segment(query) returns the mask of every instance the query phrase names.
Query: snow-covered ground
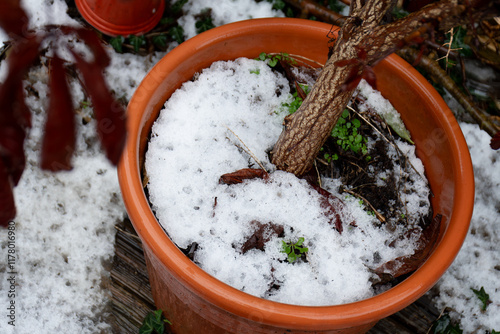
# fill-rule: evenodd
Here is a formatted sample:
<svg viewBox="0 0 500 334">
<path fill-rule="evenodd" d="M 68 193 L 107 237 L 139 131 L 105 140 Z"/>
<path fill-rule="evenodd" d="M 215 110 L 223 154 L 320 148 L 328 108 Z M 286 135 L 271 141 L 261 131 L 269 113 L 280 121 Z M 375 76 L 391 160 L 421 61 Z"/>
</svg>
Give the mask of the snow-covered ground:
<svg viewBox="0 0 500 334">
<path fill-rule="evenodd" d="M 109 296 L 106 284 L 113 253 L 114 225 L 126 215 L 119 191 L 115 168 L 108 163 L 100 151 L 93 124 L 80 125 L 77 151 L 73 160 L 74 168 L 71 172 L 52 174 L 40 171 L 37 165 L 38 161 L 41 133 L 47 101 L 47 69 L 40 67 L 32 71 L 27 82 L 39 94 L 28 96 L 28 103 L 33 112 L 33 128 L 26 144 L 27 167 L 15 192 L 18 215 L 15 220 L 15 275 L 7 265 L 8 245 L 7 240 L 8 230 L 0 229 L 0 333 L 92 333 L 109 332 L 108 316 Z M 454 309 L 465 333 L 483 333 L 487 330 L 500 330 L 500 254 L 497 247 L 500 240 L 498 229 L 500 205 L 500 153 L 489 149 L 489 137 L 475 125 L 461 124 L 472 154 L 476 179 L 476 204 L 469 234 L 457 259 L 434 289 L 440 292 L 436 300 L 438 307 Z M 218 25 L 247 18 L 284 15 L 271 9 L 270 3 L 251 0 L 229 0 L 215 1 L 191 0 L 188 4 L 188 14 L 180 20 L 188 36 L 192 36 L 194 16 L 200 8 L 212 7 L 213 22 Z M 146 57 L 116 54 L 111 48 L 112 63 L 106 74 L 109 84 L 120 97 L 130 98 L 142 78 L 163 54 Z M 66 3 L 62 0 L 23 0 L 23 4 L 32 18 L 32 29 L 49 22 L 55 24 L 78 24 L 66 14 Z M 481 311 L 481 303 L 472 290 L 482 288 L 488 293 L 491 301 L 485 312 Z M 78 83 L 74 83 L 72 89 L 76 106 L 85 100 Z M 15 327 L 9 324 L 11 301 L 15 301 Z M 5 61 L 0 66 L 0 83 L 5 73 Z M 7 37 L 0 31 L 0 46 Z M 16 292 L 14 298 L 9 290 Z"/>
</svg>

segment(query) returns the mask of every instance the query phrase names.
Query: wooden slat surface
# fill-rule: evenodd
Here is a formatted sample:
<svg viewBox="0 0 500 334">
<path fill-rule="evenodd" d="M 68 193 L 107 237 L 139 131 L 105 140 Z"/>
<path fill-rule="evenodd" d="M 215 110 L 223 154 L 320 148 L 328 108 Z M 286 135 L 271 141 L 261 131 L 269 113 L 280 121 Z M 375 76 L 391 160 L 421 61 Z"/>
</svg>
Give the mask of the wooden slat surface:
<svg viewBox="0 0 500 334">
<path fill-rule="evenodd" d="M 130 222 L 126 220 L 117 227 L 114 264 L 111 273 L 111 286 L 114 320 L 114 333 L 121 334 L 138 333 L 139 329 L 146 314 L 156 309 L 151 294 L 141 243 Z M 426 334 L 434 321 L 438 318 L 439 312 L 425 295 L 414 303 L 401 311 L 381 321 L 367 333 L 371 334 Z"/>
</svg>

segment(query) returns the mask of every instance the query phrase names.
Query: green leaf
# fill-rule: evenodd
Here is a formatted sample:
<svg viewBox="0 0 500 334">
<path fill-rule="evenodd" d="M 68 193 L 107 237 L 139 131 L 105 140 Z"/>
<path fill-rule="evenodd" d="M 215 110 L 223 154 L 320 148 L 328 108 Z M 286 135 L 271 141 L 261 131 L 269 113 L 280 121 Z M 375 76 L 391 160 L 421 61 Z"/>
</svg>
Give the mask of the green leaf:
<svg viewBox="0 0 500 334">
<path fill-rule="evenodd" d="M 169 25 L 174 23 L 175 21 L 174 19 L 170 17 L 165 17 L 167 18 L 162 18 L 159 23 L 161 25 Z"/>
<path fill-rule="evenodd" d="M 124 41 L 124 37 L 122 36 L 118 36 L 110 39 L 110 45 L 114 48 L 116 52 L 121 53 L 123 52 L 122 46 Z"/>
<path fill-rule="evenodd" d="M 456 30 L 454 28 L 453 42 L 452 40 L 451 49 L 459 50 L 457 51 L 462 55 L 466 57 L 470 57 L 474 54 L 471 48 L 465 41 L 465 39 L 467 35 L 467 30 L 464 28 L 459 26 Z M 448 44 L 451 37 L 447 40 Z"/>
<path fill-rule="evenodd" d="M 391 128 L 402 138 L 408 141 L 409 143 L 413 144 L 415 143 L 411 140 L 411 136 L 410 133 L 406 128 L 403 122 L 399 116 L 400 115 L 395 115 L 391 113 L 385 113 L 381 114 L 382 117 Z"/>
<path fill-rule="evenodd" d="M 268 66 L 273 67 L 275 67 L 279 61 L 278 57 L 274 57 L 270 59 L 268 63 Z"/>
<path fill-rule="evenodd" d="M 489 295 L 485 292 L 484 287 L 481 287 L 480 291 L 472 288 L 471 289 L 479 299 L 482 303 L 481 310 L 484 311 L 485 311 L 489 303 L 491 303 Z"/>
<path fill-rule="evenodd" d="M 187 0 L 179 0 L 172 4 L 171 9 L 173 13 L 174 14 L 178 14 L 180 11 L 181 13 L 182 7 L 189 1 Z"/>
<path fill-rule="evenodd" d="M 172 28 L 169 30 L 169 35 L 176 41 L 180 44 L 184 41 L 184 31 L 182 27 L 181 26 L 177 26 Z"/>
<path fill-rule="evenodd" d="M 137 52 L 139 51 L 140 47 L 146 44 L 146 42 L 144 36 L 142 36 L 130 35 L 128 39 L 134 48 L 134 51 Z"/>
<path fill-rule="evenodd" d="M 500 334 L 500 332 L 497 331 L 493 329 L 491 332 L 491 334 Z"/>
<path fill-rule="evenodd" d="M 195 23 L 196 30 L 198 34 L 211 29 L 215 27 L 215 26 L 213 23 L 211 16 L 208 15 L 209 13 L 207 15 L 200 19 Z"/>
<path fill-rule="evenodd" d="M 360 123 L 359 119 L 352 119 L 351 122 L 355 128 L 359 128 L 361 125 L 361 121 Z"/>
<path fill-rule="evenodd" d="M 432 333 L 437 334 L 462 334 L 463 332 L 459 325 L 458 324 L 454 325 L 451 320 L 451 319 L 448 314 L 444 314 L 444 315 L 437 319 L 434 323 L 431 329 Z"/>
<path fill-rule="evenodd" d="M 303 244 L 304 240 L 304 239 L 303 237 L 299 237 L 299 238 L 296 244 L 294 245 L 299 246 L 301 246 Z"/>
<path fill-rule="evenodd" d="M 163 34 L 155 36 L 154 36 L 152 40 L 154 44 L 158 47 L 163 48 L 165 48 L 167 44 L 167 36 Z"/>
<path fill-rule="evenodd" d="M 139 330 L 139 334 L 151 334 L 155 333 L 159 334 L 163 334 L 165 330 L 164 324 L 166 323 L 171 324 L 171 322 L 164 317 L 161 310 L 156 310 L 156 311 L 148 313 L 145 318 L 142 325 Z"/>
</svg>

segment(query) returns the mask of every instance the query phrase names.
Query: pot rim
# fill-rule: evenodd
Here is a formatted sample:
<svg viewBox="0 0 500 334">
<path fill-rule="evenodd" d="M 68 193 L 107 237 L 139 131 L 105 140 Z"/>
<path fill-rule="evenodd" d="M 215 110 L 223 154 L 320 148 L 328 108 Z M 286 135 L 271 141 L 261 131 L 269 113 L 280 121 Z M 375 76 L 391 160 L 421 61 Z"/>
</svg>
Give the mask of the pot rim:
<svg viewBox="0 0 500 334">
<path fill-rule="evenodd" d="M 87 0 L 75 0 L 75 3 L 82 17 L 91 25 L 98 30 L 107 35 L 115 37 L 117 36 L 142 35 L 155 27 L 162 18 L 165 7 L 165 1 L 161 0 L 156 4 L 156 8 L 150 5 L 151 15 L 146 19 L 142 16 L 136 18 L 134 22 L 130 22 L 127 24 L 120 24 L 113 21 L 118 17 L 119 13 L 114 7 L 110 7 L 112 10 L 103 11 L 105 10 L 98 11 L 94 10 Z M 144 5 L 148 1 L 141 1 L 140 6 L 143 6 L 141 13 L 144 13 Z"/>
<path fill-rule="evenodd" d="M 411 304 L 431 288 L 451 264 L 460 249 L 468 230 L 469 224 L 458 223 L 457 219 L 471 221 L 474 199 L 474 181 L 472 164 L 465 139 L 455 118 L 442 98 L 422 76 L 410 65 L 396 55 L 392 54 L 384 60 L 393 66 L 406 72 L 407 79 L 422 89 L 435 106 L 443 111 L 438 117 L 451 146 L 455 169 L 455 202 L 464 203 L 460 206 L 454 205 L 447 230 L 440 243 L 424 264 L 405 280 L 387 291 L 369 298 L 346 304 L 327 306 L 305 306 L 285 304 L 259 298 L 231 287 L 208 274 L 186 257 L 167 236 L 153 214 L 143 191 L 138 161 L 139 129 L 133 127 L 133 123 L 141 123 L 145 116 L 139 113 L 129 112 L 138 108 L 144 109 L 144 100 L 153 98 L 154 92 L 145 81 L 160 82 L 161 76 L 168 72 L 169 63 L 175 63 L 174 59 L 183 60 L 183 52 L 193 52 L 204 48 L 229 36 L 248 33 L 252 30 L 283 29 L 284 24 L 291 29 L 299 29 L 304 32 L 329 30 L 330 24 L 300 19 L 286 18 L 266 18 L 241 21 L 214 28 L 190 39 L 183 43 L 168 54 L 168 61 L 163 57 L 147 75 L 130 101 L 128 109 L 128 137 L 126 147 L 118 167 L 119 180 L 127 212 L 135 211 L 139 219 L 133 221 L 134 226 L 143 241 L 165 266 L 176 272 L 177 277 L 213 304 L 239 316 L 248 317 L 249 309 L 267 315 L 261 322 L 271 325 L 285 327 L 292 324 L 304 329 L 314 329 L 329 328 L 333 324 L 366 324 L 388 316 Z"/>
</svg>

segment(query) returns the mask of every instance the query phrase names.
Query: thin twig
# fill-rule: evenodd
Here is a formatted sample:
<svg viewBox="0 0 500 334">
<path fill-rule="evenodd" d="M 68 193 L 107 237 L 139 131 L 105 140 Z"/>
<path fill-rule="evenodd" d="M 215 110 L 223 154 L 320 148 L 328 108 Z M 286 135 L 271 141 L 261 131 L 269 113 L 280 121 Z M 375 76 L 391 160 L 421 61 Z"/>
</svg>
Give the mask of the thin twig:
<svg viewBox="0 0 500 334">
<path fill-rule="evenodd" d="M 459 87 L 456 84 L 439 65 L 439 64 L 422 54 L 418 66 L 422 67 L 430 76 L 433 81 L 442 85 L 463 107 L 473 118 L 477 122 L 481 129 L 485 130 L 492 138 L 496 133 L 500 131 L 500 127 L 493 123 L 492 119 L 482 110 L 476 107 L 474 101 L 460 91 Z M 398 54 L 410 63 L 414 63 L 418 56 L 418 52 L 412 48 L 406 47 L 398 51 Z"/>
<path fill-rule="evenodd" d="M 339 25 L 341 25 L 344 21 L 346 17 L 321 5 L 310 0 L 285 0 L 285 2 L 294 7 L 300 10 L 302 18 L 307 18 L 308 15 L 313 15 L 321 21 Z"/>
<path fill-rule="evenodd" d="M 251 156 L 261 168 L 265 171 L 267 171 L 263 165 L 260 161 L 253 153 L 248 147 L 235 132 L 230 129 L 227 125 L 223 125 L 240 141 L 245 148 L 245 152 Z"/>
<path fill-rule="evenodd" d="M 135 235 L 120 228 L 119 226 L 115 225 L 115 229 L 133 238 L 142 242 L 139 236 Z"/>
<path fill-rule="evenodd" d="M 372 210 L 377 218 L 381 223 L 385 223 L 386 222 L 386 218 L 376 210 L 370 202 L 365 198 L 359 194 L 354 192 L 350 190 L 345 188 L 341 188 L 341 191 L 345 192 L 349 194 L 362 200 L 365 204 L 365 205 L 369 206 L 371 210 Z"/>
</svg>

